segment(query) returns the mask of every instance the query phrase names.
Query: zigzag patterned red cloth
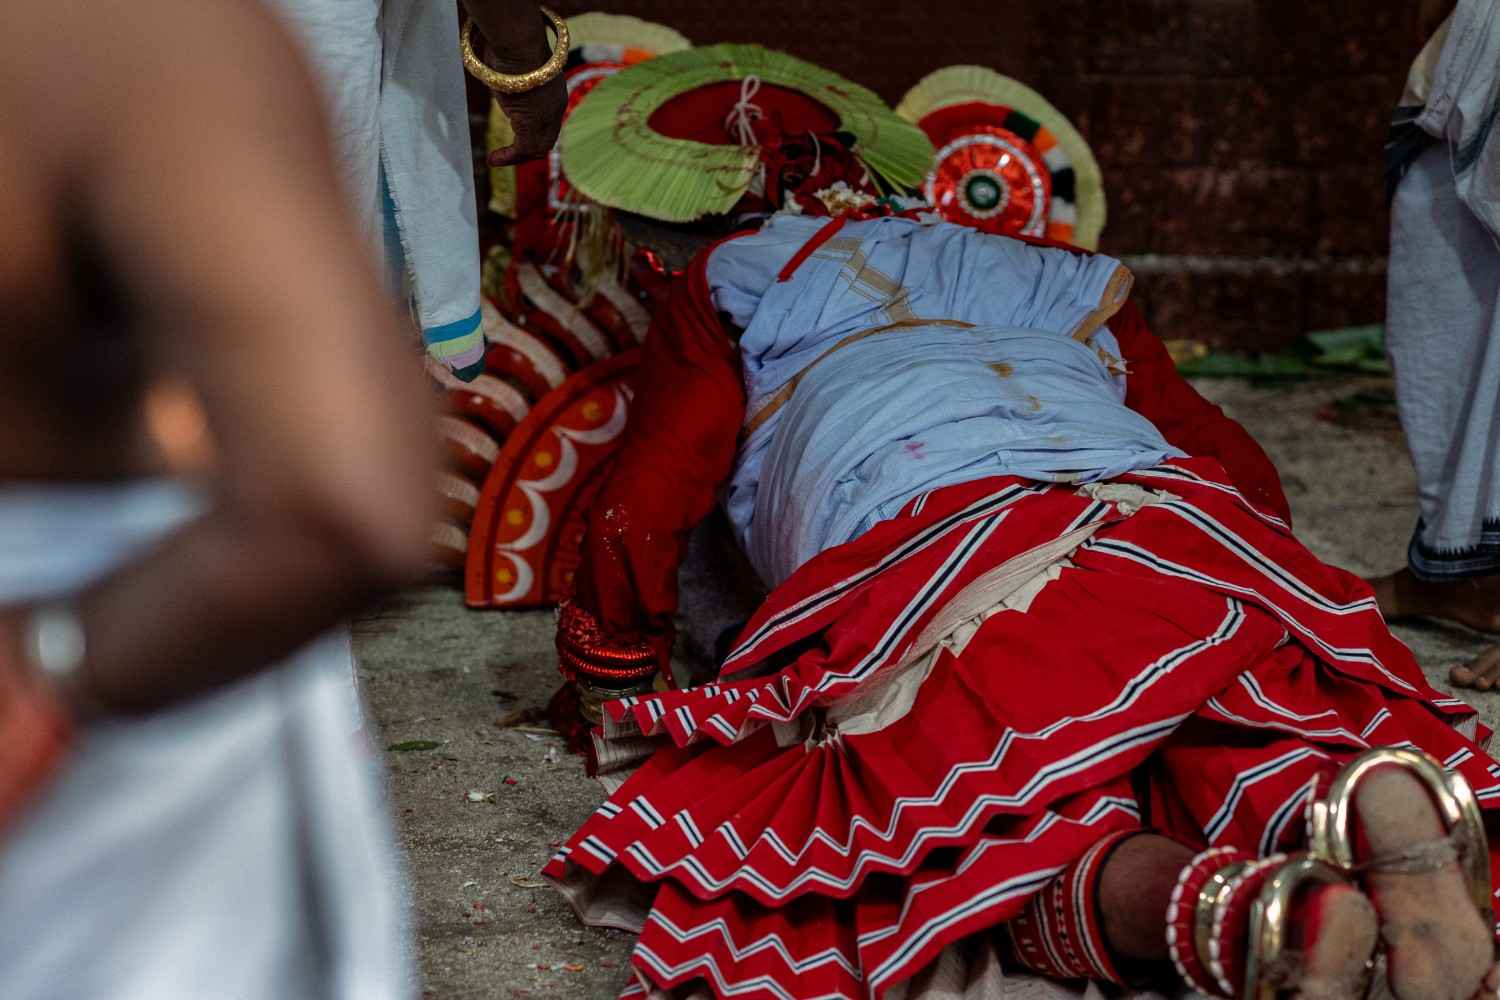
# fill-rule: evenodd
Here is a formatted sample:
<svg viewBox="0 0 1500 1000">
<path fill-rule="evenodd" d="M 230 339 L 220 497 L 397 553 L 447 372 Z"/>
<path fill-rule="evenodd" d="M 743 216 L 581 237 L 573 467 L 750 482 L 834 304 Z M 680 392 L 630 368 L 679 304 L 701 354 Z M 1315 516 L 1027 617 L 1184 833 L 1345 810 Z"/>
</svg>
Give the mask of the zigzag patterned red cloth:
<svg viewBox="0 0 1500 1000">
<path fill-rule="evenodd" d="M 1278 518 L 1247 502 L 1213 461 L 1188 459 L 1117 480 L 1156 494 L 1140 509 L 1094 490 L 993 478 L 918 496 L 901 515 L 810 561 L 772 595 L 745 631 L 716 685 L 609 704 L 606 737 L 658 737 L 661 747 L 573 836 L 544 869 L 587 922 L 640 932 L 632 964 L 641 985 L 670 992 L 696 983 L 720 997 L 879 997 L 1018 914 L 1039 890 L 1109 833 L 1148 825 L 1200 846 L 1234 844 L 1262 853 L 1292 845 L 1302 836 L 1304 808 L 1316 784 L 1368 746 L 1415 744 L 1467 777 L 1487 809 L 1500 804 L 1500 770 L 1482 749 L 1490 739 L 1470 708 L 1428 686 L 1409 650 L 1388 632 L 1364 583 L 1313 558 Z M 1025 605 L 989 616 L 959 651 L 939 649 L 908 710 L 879 726 L 845 734 L 827 720 L 906 670 L 943 614 L 970 604 L 997 572 L 1061 540 L 1076 540 L 1060 570 Z"/>
<path fill-rule="evenodd" d="M 1121 478 L 1165 497 L 1132 513 L 1082 490 L 1005 479 L 962 484 L 916 499 L 904 513 L 810 562 L 775 592 L 746 629 L 718 684 L 607 705 L 609 736 L 660 736 L 665 744 L 557 853 L 545 870 L 587 921 L 641 931 L 632 966 L 650 984 L 669 989 L 700 978 L 722 997 L 879 997 L 959 941 L 1018 916 L 1029 899 L 1109 832 L 1150 824 L 1191 844 L 1235 844 L 1262 853 L 1297 841 L 1313 784 L 1371 745 L 1415 744 L 1467 775 L 1487 808 L 1500 801 L 1500 787 L 1473 709 L 1430 688 L 1408 650 L 1387 629 L 1364 582 L 1316 561 L 1277 518 L 1247 503 L 1213 462 L 1189 460 Z M 847 735 L 826 729 L 800 741 L 778 741 L 777 732 L 836 705 L 906 663 L 924 627 L 991 571 L 1070 534 L 1088 536 L 1028 607 L 992 615 L 959 655 L 941 653 L 908 712 L 877 731 Z M 762 677 L 755 670 L 778 656 L 791 663 Z"/>
</svg>

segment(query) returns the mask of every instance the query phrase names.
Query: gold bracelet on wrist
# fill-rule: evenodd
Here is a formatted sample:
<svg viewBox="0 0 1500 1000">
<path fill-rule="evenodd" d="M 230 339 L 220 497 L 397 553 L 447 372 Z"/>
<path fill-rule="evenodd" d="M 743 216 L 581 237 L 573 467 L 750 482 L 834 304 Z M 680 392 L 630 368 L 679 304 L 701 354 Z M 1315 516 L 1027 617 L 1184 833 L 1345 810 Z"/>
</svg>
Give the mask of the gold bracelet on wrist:
<svg viewBox="0 0 1500 1000">
<path fill-rule="evenodd" d="M 550 8 L 543 6 L 539 10 L 552 24 L 556 37 L 554 49 L 547 61 L 538 69 L 522 74 L 501 73 L 484 63 L 475 52 L 473 42 L 474 23 L 472 18 L 465 22 L 461 37 L 461 51 L 466 70 L 475 78 L 492 90 L 504 94 L 519 94 L 534 90 L 552 81 L 564 70 L 569 53 L 570 43 L 568 26 L 565 20 Z"/>
</svg>

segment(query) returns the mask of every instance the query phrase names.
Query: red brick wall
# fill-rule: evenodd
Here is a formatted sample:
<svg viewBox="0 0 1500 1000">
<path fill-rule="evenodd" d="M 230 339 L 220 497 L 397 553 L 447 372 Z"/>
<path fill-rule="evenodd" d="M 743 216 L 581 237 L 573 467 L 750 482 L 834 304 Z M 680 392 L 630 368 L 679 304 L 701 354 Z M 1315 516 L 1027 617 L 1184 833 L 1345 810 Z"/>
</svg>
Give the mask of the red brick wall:
<svg viewBox="0 0 1500 1000">
<path fill-rule="evenodd" d="M 601 0 L 563 6 L 565 13 L 597 8 L 673 24 L 696 42 L 753 41 L 778 47 L 841 72 L 893 101 L 932 68 L 963 62 L 986 64 L 1039 88 L 1087 135 L 1103 167 L 1110 211 L 1103 247 L 1134 265 L 1148 316 L 1163 337 L 1193 337 L 1241 349 L 1278 348 L 1308 329 L 1381 320 L 1387 216 L 1379 161 L 1385 126 L 1410 61 L 1420 47 L 1417 0 L 964 0 L 882 3 L 878 0 L 730 3 L 719 0 L 669 0 L 651 4 Z"/>
<path fill-rule="evenodd" d="M 1070 41 L 1036 66 L 1034 80 L 1088 135 L 1104 169 L 1112 216 L 1105 235 L 1108 250 L 1134 256 L 1141 282 L 1149 316 L 1163 336 L 1191 336 L 1242 348 L 1275 348 L 1306 330 L 1382 319 L 1387 216 L 1379 158 L 1390 110 L 1398 97 L 1407 68 L 1420 44 L 1416 3 L 1397 0 L 1130 0 L 1120 4 L 1115 25 L 1091 44 L 1079 25 L 1106 5 L 1078 0 L 1049 0 L 1040 18 L 1041 35 Z"/>
</svg>

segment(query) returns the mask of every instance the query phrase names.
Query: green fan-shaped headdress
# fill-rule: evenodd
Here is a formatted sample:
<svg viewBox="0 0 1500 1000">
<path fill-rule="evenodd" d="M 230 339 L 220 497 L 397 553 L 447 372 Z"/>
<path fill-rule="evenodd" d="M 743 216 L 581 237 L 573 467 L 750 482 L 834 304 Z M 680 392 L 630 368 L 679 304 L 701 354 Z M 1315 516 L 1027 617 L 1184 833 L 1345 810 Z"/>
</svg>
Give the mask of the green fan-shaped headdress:
<svg viewBox="0 0 1500 1000">
<path fill-rule="evenodd" d="M 570 41 L 569 71 L 579 62 L 586 63 L 593 59 L 633 62 L 648 54 L 654 56 L 687 49 L 692 43 L 679 32 L 667 26 L 628 15 L 589 12 L 567 18 Z M 491 209 L 501 215 L 514 216 L 516 204 L 516 176 L 514 167 L 490 167 Z M 493 149 L 508 146 L 515 138 L 511 125 L 498 103 L 492 100 L 487 135 L 487 147 Z"/>
<path fill-rule="evenodd" d="M 837 130 L 856 137 L 855 154 L 871 173 L 891 187 L 914 188 L 921 183 L 933 156 L 932 144 L 918 127 L 894 114 L 876 94 L 831 72 L 791 56 L 754 45 L 725 44 L 676 52 L 633 66 L 598 84 L 568 117 L 561 139 L 563 169 L 571 184 L 599 204 L 670 222 L 686 222 L 728 212 L 746 194 L 761 165 L 761 152 L 756 146 L 731 144 L 726 131 L 724 144 L 671 137 L 650 127 L 651 116 L 672 99 L 706 86 L 751 79 L 800 93 L 826 108 L 838 121 Z"/>
</svg>

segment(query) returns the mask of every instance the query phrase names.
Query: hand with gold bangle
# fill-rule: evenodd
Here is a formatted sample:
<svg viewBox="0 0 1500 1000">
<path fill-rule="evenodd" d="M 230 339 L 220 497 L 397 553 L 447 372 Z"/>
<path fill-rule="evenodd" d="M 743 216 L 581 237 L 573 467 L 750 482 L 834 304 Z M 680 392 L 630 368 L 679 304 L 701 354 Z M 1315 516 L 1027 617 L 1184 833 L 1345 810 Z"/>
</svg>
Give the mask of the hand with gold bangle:
<svg viewBox="0 0 1500 1000">
<path fill-rule="evenodd" d="M 555 144 L 568 99 L 563 74 L 570 49 L 566 21 L 552 11 L 527 0 L 463 0 L 471 18 L 464 24 L 462 49 L 467 72 L 489 87 L 514 128 L 514 140 L 509 147 L 489 152 L 490 166 L 505 166 L 544 156 Z M 549 25 L 555 40 L 548 41 Z"/>
</svg>

